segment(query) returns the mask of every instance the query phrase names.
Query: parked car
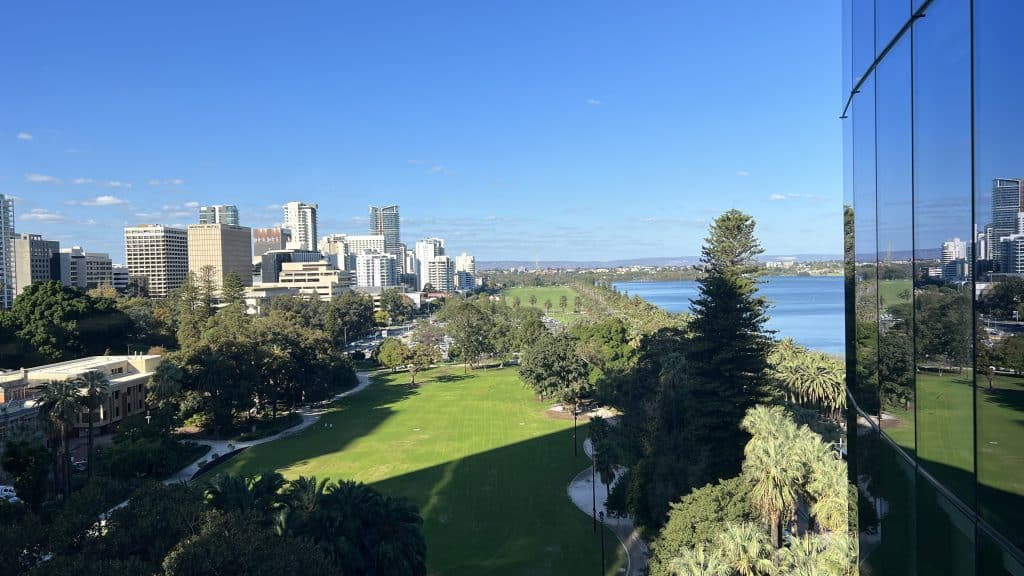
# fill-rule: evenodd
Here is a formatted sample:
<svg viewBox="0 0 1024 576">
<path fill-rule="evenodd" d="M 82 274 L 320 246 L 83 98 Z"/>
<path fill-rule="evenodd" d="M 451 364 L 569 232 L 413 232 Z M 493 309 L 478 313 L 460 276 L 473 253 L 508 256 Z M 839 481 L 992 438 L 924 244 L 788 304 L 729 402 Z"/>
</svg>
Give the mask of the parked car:
<svg viewBox="0 0 1024 576">
<path fill-rule="evenodd" d="M 10 503 L 14 504 L 20 502 L 20 499 L 17 497 L 16 492 L 13 486 L 5 485 L 0 485 L 0 500 L 4 500 Z"/>
</svg>

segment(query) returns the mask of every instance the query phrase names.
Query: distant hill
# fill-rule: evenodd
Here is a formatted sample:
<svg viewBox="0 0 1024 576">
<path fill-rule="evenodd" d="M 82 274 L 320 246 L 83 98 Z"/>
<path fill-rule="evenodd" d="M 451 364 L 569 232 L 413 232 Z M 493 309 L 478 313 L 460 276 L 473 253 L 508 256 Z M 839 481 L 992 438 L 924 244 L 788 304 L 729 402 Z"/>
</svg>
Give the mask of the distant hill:
<svg viewBox="0 0 1024 576">
<path fill-rule="evenodd" d="M 629 267 L 634 266 L 691 266 L 699 263 L 699 256 L 678 256 L 676 257 L 652 257 L 614 260 L 605 261 L 549 260 L 536 261 L 530 260 L 509 260 L 481 261 L 476 264 L 480 270 L 520 268 L 533 269 L 538 267 L 542 268 L 580 268 L 584 269 Z M 758 258 L 762 261 L 774 260 L 782 258 L 792 258 L 798 262 L 841 260 L 843 256 L 836 254 L 789 254 L 787 255 L 764 255 Z"/>
</svg>

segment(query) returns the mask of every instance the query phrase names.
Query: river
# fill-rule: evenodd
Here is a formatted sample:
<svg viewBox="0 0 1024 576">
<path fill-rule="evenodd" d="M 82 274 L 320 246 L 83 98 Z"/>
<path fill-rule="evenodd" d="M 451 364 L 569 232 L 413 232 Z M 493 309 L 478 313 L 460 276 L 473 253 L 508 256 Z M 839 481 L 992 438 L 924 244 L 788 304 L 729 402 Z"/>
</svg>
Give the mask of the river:
<svg viewBox="0 0 1024 576">
<path fill-rule="evenodd" d="M 844 355 L 843 277 L 823 277 L 770 276 L 764 278 L 759 290 L 772 304 L 769 314 L 768 328 L 775 331 L 778 338 L 792 338 L 799 343 L 812 349 L 839 355 Z M 690 299 L 698 296 L 698 284 L 694 281 L 669 281 L 665 282 L 622 282 L 614 284 L 615 289 L 633 296 L 638 296 L 670 312 L 682 312 L 690 310 Z"/>
</svg>

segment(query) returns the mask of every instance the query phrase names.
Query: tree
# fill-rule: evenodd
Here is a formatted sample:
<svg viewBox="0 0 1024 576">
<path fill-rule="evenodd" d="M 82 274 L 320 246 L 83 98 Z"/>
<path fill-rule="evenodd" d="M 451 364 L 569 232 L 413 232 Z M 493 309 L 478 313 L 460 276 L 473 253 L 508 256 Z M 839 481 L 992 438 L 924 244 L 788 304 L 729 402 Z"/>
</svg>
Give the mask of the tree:
<svg viewBox="0 0 1024 576">
<path fill-rule="evenodd" d="M 381 294 L 381 308 L 387 312 L 390 319 L 395 322 L 403 322 L 409 317 L 412 312 L 412 305 L 402 293 L 395 289 L 384 289 Z"/>
<path fill-rule="evenodd" d="M 757 277 L 760 268 L 755 259 L 763 251 L 754 234 L 754 219 L 736 209 L 721 214 L 712 224 L 700 257 L 706 273 L 699 281 L 700 295 L 692 303 L 693 319 L 689 327 L 693 335 L 686 348 L 686 380 L 682 388 L 686 447 L 689 464 L 688 483 L 697 487 L 715 479 L 736 476 L 743 458 L 743 447 L 749 437 L 739 428 L 746 411 L 765 397 L 767 390 L 767 357 L 771 343 L 766 328 L 768 303 L 757 291 Z"/>
<path fill-rule="evenodd" d="M 85 389 L 85 393 L 80 399 L 81 404 L 88 412 L 88 477 L 92 478 L 94 459 L 94 423 L 96 419 L 96 412 L 106 401 L 109 395 L 109 382 L 104 374 L 98 371 L 89 371 L 74 380 L 74 384 Z"/>
<path fill-rule="evenodd" d="M 243 313 L 245 312 L 244 289 L 244 284 L 237 272 L 232 271 L 224 277 L 221 290 L 221 300 L 228 305 L 228 309 Z"/>
<path fill-rule="evenodd" d="M 525 350 L 520 368 L 520 376 L 541 398 L 556 397 L 562 399 L 578 398 L 582 393 L 589 390 L 587 366 L 576 352 L 576 342 L 571 335 L 563 333 L 556 336 L 546 334 Z"/>
<path fill-rule="evenodd" d="M 518 296 L 513 297 L 512 306 L 515 310 L 516 309 L 520 308 L 521 304 L 521 298 Z"/>
<path fill-rule="evenodd" d="M 282 475 L 276 472 L 265 472 L 251 477 L 224 475 L 217 476 L 205 491 L 204 498 L 208 507 L 225 512 L 237 512 L 249 517 L 255 518 L 265 525 L 272 523 L 276 513 L 283 506 L 282 499 L 279 493 L 286 483 Z"/>
<path fill-rule="evenodd" d="M 411 348 L 408 357 L 408 367 L 411 377 L 411 384 L 416 384 L 416 375 L 421 371 L 428 369 L 433 363 L 437 361 L 437 357 L 433 350 L 424 344 L 417 344 Z"/>
<path fill-rule="evenodd" d="M 465 370 L 475 364 L 483 354 L 489 353 L 493 349 L 491 339 L 492 319 L 472 302 L 463 300 L 456 302 L 448 313 L 448 319 L 446 330 L 465 363 Z"/>
<path fill-rule="evenodd" d="M 553 305 L 550 299 L 546 299 L 543 305 L 546 313 L 549 314 L 551 309 Z"/>
<path fill-rule="evenodd" d="M 574 313 L 579 314 L 581 311 L 581 301 L 579 296 L 575 296 L 573 301 Z"/>
<path fill-rule="evenodd" d="M 699 544 L 694 548 L 686 548 L 681 550 L 679 555 L 671 560 L 669 564 L 669 575 L 674 576 L 730 576 L 731 567 L 717 550 L 703 544 Z"/>
<path fill-rule="evenodd" d="M 606 492 L 610 491 L 611 484 L 615 479 L 615 466 L 613 458 L 613 448 L 610 436 L 610 427 L 607 421 L 600 417 L 596 416 L 590 419 L 590 427 L 595 471 L 606 488 Z"/>
<path fill-rule="evenodd" d="M 796 448 L 796 425 L 786 417 L 780 407 L 757 406 L 750 411 L 743 421 L 743 428 L 753 436 L 745 448 L 744 472 L 752 481 L 751 502 L 771 531 L 772 545 L 776 548 L 781 546 L 781 523 L 795 512 L 800 485 L 804 480 L 805 469 L 799 452 Z"/>
<path fill-rule="evenodd" d="M 562 294 L 559 298 L 559 308 L 564 315 L 568 303 L 568 299 L 566 295 Z"/>
<path fill-rule="evenodd" d="M 763 529 L 755 524 L 750 522 L 727 524 L 724 531 L 719 534 L 717 541 L 718 547 L 724 559 L 739 576 L 766 576 L 774 573 L 773 550 Z"/>
<path fill-rule="evenodd" d="M 528 298 L 528 301 L 531 307 L 535 307 L 537 302 L 537 298 L 535 294 L 531 293 Z"/>
<path fill-rule="evenodd" d="M 50 467 L 51 455 L 44 445 L 38 442 L 27 439 L 14 438 L 8 440 L 3 446 L 3 452 L 0 458 L 0 466 L 14 478 L 13 485 L 18 496 L 22 500 L 33 510 L 38 510 L 47 497 L 47 477 Z"/>
<path fill-rule="evenodd" d="M 406 366 L 410 356 L 410 350 L 402 341 L 394 338 L 387 338 L 382 342 L 377 351 L 377 359 L 381 364 L 395 372 L 397 368 Z"/>
<path fill-rule="evenodd" d="M 71 487 L 70 483 L 71 467 L 70 442 L 72 429 L 80 413 L 80 396 L 78 386 L 72 381 L 51 381 L 43 390 L 39 400 L 39 414 L 50 423 L 55 442 L 59 447 L 58 451 L 60 464 L 55 467 L 54 474 L 55 479 L 61 479 L 65 502 L 70 496 Z"/>
</svg>

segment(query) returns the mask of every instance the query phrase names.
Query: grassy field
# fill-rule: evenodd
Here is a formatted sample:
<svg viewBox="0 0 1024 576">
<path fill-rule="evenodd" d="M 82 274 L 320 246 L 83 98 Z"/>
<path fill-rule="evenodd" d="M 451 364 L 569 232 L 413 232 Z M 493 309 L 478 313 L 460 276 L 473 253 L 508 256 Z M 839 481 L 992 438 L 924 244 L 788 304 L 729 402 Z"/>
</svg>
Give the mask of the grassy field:
<svg viewBox="0 0 1024 576">
<path fill-rule="evenodd" d="M 462 371 L 439 368 L 418 375 L 419 387 L 408 386 L 408 374 L 387 375 L 356 396 L 341 401 L 336 409 L 323 417 L 321 423 L 291 437 L 249 449 L 214 472 L 249 473 L 276 468 L 289 478 L 302 475 L 364 481 L 389 495 L 405 497 L 420 506 L 428 548 L 430 574 L 522 574 L 553 575 L 592 574 L 600 570 L 600 543 L 587 516 L 574 507 L 566 493 L 566 484 L 589 463 L 581 448 L 577 457 L 572 456 L 572 421 L 547 418 L 544 404 L 538 403 L 512 369 L 477 371 L 463 377 Z M 625 560 L 610 531 L 604 536 L 614 565 L 607 573 L 612 575 Z M 581 444 L 587 433 L 582 426 L 578 439 Z"/>
<path fill-rule="evenodd" d="M 536 297 L 536 303 L 532 306 L 543 311 L 544 302 L 549 299 L 552 304 L 550 316 L 564 323 L 570 321 L 574 316 L 574 301 L 577 294 L 570 286 L 545 286 L 541 287 L 518 287 L 505 290 L 502 294 L 507 305 L 512 305 L 514 298 L 518 296 L 522 306 L 530 306 L 530 295 Z M 567 305 L 565 313 L 561 312 L 559 305 L 560 297 L 564 295 L 567 299 Z"/>
<path fill-rule="evenodd" d="M 879 282 L 879 297 L 881 300 L 881 308 L 884 309 L 894 305 L 909 302 L 909 294 L 912 290 L 913 286 L 911 280 L 884 280 Z M 900 293 L 907 292 L 907 298 L 901 298 Z"/>
<path fill-rule="evenodd" d="M 974 499 L 974 453 L 977 446 L 977 481 L 979 485 L 979 507 L 998 518 L 1015 518 L 1008 525 L 1024 526 L 1024 436 L 1021 432 L 1024 421 L 1024 378 L 1001 375 L 994 378 L 992 390 L 988 389 L 987 379 L 981 378 L 976 389 L 971 384 L 971 376 L 965 371 L 962 375 L 917 373 L 917 419 L 916 454 L 929 471 L 969 502 Z M 898 426 L 884 430 L 894 441 L 914 452 L 915 440 L 913 426 Z M 888 410 L 900 419 L 912 418 L 912 414 Z M 976 401 L 977 439 L 972 413 Z"/>
</svg>

